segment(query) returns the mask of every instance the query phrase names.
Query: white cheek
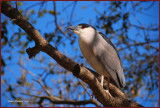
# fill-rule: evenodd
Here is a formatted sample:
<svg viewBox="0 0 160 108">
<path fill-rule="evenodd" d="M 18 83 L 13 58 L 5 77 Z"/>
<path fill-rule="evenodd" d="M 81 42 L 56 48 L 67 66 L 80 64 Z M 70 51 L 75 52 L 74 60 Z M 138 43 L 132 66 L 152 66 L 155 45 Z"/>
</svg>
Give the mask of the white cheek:
<svg viewBox="0 0 160 108">
<path fill-rule="evenodd" d="M 86 34 L 86 32 L 87 34 L 86 29 L 80 29 L 79 32 L 81 35 Z"/>
<path fill-rule="evenodd" d="M 75 34 L 80 35 L 80 32 L 75 30 L 74 29 L 74 33 L 77 33 Z"/>
</svg>

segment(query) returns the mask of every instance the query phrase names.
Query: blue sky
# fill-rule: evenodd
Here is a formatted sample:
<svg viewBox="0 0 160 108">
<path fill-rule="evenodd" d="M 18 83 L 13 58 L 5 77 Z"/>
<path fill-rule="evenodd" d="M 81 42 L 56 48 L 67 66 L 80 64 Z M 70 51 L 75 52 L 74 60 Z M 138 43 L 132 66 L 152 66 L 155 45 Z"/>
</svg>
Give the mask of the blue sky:
<svg viewBox="0 0 160 108">
<path fill-rule="evenodd" d="M 90 20 L 92 25 L 96 25 L 96 18 L 97 12 L 93 10 L 95 10 L 95 7 L 99 12 L 103 13 L 103 11 L 106 7 L 109 2 L 107 1 L 100 2 L 99 4 L 96 4 L 92 1 L 78 1 L 73 14 L 72 22 L 77 21 L 73 26 L 75 26 L 80 23 L 90 23 Z M 49 14 L 47 14 L 43 17 L 38 19 L 38 15 L 35 14 L 32 18 L 36 18 L 37 23 L 32 25 L 38 30 L 39 30 L 43 37 L 43 33 L 48 33 L 53 32 L 55 28 L 54 19 L 53 15 Z M 145 12 L 149 15 L 145 16 L 141 14 L 137 14 L 137 18 L 144 24 L 150 24 L 150 22 L 159 24 L 159 2 L 156 2 L 154 6 L 150 9 Z M 73 1 L 58 1 L 56 2 L 57 12 L 60 12 L 60 15 L 57 15 L 58 22 L 59 24 L 64 22 L 68 22 L 70 19 L 70 13 L 73 7 L 73 5 L 68 8 L 64 8 L 69 4 L 75 2 Z M 14 78 L 17 78 L 21 76 L 20 68 L 16 66 L 18 65 L 12 65 L 8 68 L 12 69 L 13 73 L 12 73 L 6 69 L 6 76 L 2 76 L 2 79 L 7 78 L 8 82 L 9 80 L 11 85 L 17 82 Z M 75 52 L 69 44 L 69 40 L 64 40 L 66 41 L 66 45 L 65 50 L 63 46 L 64 45 L 59 46 L 58 48 L 61 52 L 66 54 L 70 58 L 74 57 L 77 53 L 79 54 L 81 53 L 78 44 L 78 38 L 74 44 L 74 48 L 78 48 L 78 52 Z M 41 73 L 39 72 L 35 72 L 31 65 L 34 64 L 41 66 L 43 66 L 43 64 L 38 64 L 35 60 L 31 59 L 32 60 L 25 60 L 26 64 L 26 68 L 27 66 L 32 72 L 36 74 Z M 19 48 L 14 48 L 16 49 L 13 49 L 14 58 L 10 61 L 6 61 L 6 65 L 7 64 L 18 62 L 16 58 L 20 58 L 19 57 L 18 53 L 17 55 L 15 54 L 18 49 L 19 51 Z M 18 31 L 18 26 L 13 26 L 9 25 L 8 27 L 9 31 L 8 36 L 12 36 L 14 32 Z M 25 2 L 27 1 L 23 2 L 23 6 L 19 7 L 20 10 L 21 8 L 25 10 L 29 5 L 36 3 L 40 1 L 34 2 L 35 1 Z M 135 100 L 139 102 L 145 106 L 152 106 L 150 101 L 144 103 L 144 101 L 137 97 Z M 133 29 L 129 31 L 129 35 L 135 39 L 138 39 L 140 42 L 142 38 L 139 38 L 135 37 L 135 30 L 133 27 Z M 9 102 L 7 102 L 8 100 L 4 97 L 3 96 L 1 91 L 1 105 L 4 106 Z M 46 5 L 46 9 L 48 10 L 53 9 L 53 2 L 49 1 Z M 130 17 L 131 20 L 133 24 L 137 24 L 137 21 L 133 18 L 135 17 Z M 2 55 L 3 56 L 7 58 L 9 54 L 3 52 L 3 48 L 1 53 Z M 39 7 L 39 6 L 32 7 L 32 9 L 35 9 L 38 13 Z M 29 47 L 33 47 L 34 46 L 34 42 L 29 43 Z M 28 57 L 26 53 L 22 56 L 24 59 Z M 27 77 L 29 81 L 32 81 L 32 76 Z M 2 16 L 1 20 L 2 22 L 5 17 L 2 13 L 1 16 Z M 115 29 L 119 27 L 118 23 L 117 25 L 114 25 Z M 106 32 L 102 29 L 98 29 L 102 32 L 104 33 Z M 45 53 L 39 52 L 43 55 L 48 56 Z M 23 37 L 22 40 L 26 41 L 26 37 Z M 154 98 L 158 99 L 159 95 L 159 94 Z M 116 42 L 116 39 L 113 39 L 112 42 Z M 1 85 L 1 90 L 3 90 L 3 85 Z M 153 38 L 157 38 L 158 37 L 154 37 L 154 31 L 153 33 Z M 152 15 L 156 17 L 152 17 L 148 16 Z M 48 61 L 52 58 L 48 57 Z M 149 5 L 144 3 L 144 6 Z M 55 43 L 51 42 L 52 46 L 53 45 Z M 61 28 L 64 30 L 65 32 L 65 28 Z M 14 72 L 16 72 L 16 75 L 14 75 Z M 54 76 L 55 79 L 58 76 Z M 129 11 L 130 7 L 128 7 Z M 39 57 L 39 53 L 37 56 Z M 158 46 L 157 43 L 156 46 Z M 9 46 L 5 47 L 8 48 L 8 47 Z M 74 80 L 76 80 L 75 77 Z M 84 8 L 86 9 L 81 9 Z M 128 10 L 123 10 L 126 11 Z M 128 64 L 123 64 L 126 65 Z M 72 75 L 71 78 L 73 77 Z"/>
</svg>

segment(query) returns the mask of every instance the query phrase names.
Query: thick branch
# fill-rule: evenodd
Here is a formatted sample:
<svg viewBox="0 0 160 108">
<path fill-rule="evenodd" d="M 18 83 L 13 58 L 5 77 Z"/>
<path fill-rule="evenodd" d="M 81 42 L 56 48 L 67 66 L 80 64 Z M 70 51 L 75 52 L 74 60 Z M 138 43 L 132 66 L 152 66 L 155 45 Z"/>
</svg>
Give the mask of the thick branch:
<svg viewBox="0 0 160 108">
<path fill-rule="evenodd" d="M 0 2 L 2 3 L 2 13 L 9 17 L 10 18 L 20 27 L 35 41 L 36 45 L 36 50 L 38 50 L 42 51 L 46 53 L 60 64 L 61 66 L 70 71 L 78 78 L 87 83 L 92 90 L 95 96 L 98 100 L 100 102 L 104 105 L 102 106 L 107 106 L 122 107 L 122 106 L 135 107 L 142 106 L 135 102 L 128 100 L 122 92 L 112 84 L 110 84 L 110 89 L 109 87 L 111 94 L 115 97 L 109 97 L 105 92 L 97 78 L 97 75 L 94 74 L 86 68 L 84 67 L 82 67 L 77 63 L 67 57 L 60 52 L 54 47 L 49 44 L 40 34 L 22 15 L 15 9 L 9 5 L 4 2 Z M 26 52 L 30 55 L 32 53 L 28 53 L 31 52 L 28 50 L 29 52 Z M 35 54 L 36 53 L 32 54 L 35 55 Z M 32 57 L 31 55 L 30 57 Z"/>
<path fill-rule="evenodd" d="M 18 10 L 14 8 L 7 4 L 3 1 L 1 3 L 1 9 L 2 13 L 9 17 L 10 19 L 11 17 L 11 20 L 24 30 L 35 42 L 37 45 L 48 44 L 48 43 L 40 34 L 25 18 L 18 12 L 20 11 L 16 11 Z"/>
</svg>

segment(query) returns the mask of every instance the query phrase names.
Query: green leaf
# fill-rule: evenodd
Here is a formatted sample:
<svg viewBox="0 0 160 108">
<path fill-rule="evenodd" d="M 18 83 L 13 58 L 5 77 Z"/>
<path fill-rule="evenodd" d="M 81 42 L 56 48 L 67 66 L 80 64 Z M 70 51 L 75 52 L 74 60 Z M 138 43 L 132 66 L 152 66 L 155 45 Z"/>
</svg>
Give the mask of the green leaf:
<svg viewBox="0 0 160 108">
<path fill-rule="evenodd" d="M 8 42 L 4 41 L 3 40 L 2 45 L 7 45 L 7 43 Z"/>
<path fill-rule="evenodd" d="M 82 6 L 82 9 L 86 9 L 86 6 Z"/>
<path fill-rule="evenodd" d="M 34 24 L 38 22 L 35 20 L 31 22 L 34 23 Z"/>
<path fill-rule="evenodd" d="M 20 8 L 19 13 L 22 14 L 23 12 L 22 8 L 21 10 Z"/>
<path fill-rule="evenodd" d="M 23 50 L 18 52 L 22 53 L 20 54 L 24 54 L 26 52 Z"/>
<path fill-rule="evenodd" d="M 38 17 L 40 17 L 44 16 L 43 12 L 40 11 L 38 14 Z"/>
<path fill-rule="evenodd" d="M 18 5 L 21 6 L 24 4 L 22 2 L 18 2 Z"/>
<path fill-rule="evenodd" d="M 34 10 L 30 10 L 30 13 L 34 14 L 36 12 Z"/>
<path fill-rule="evenodd" d="M 47 13 L 47 10 L 45 9 L 42 11 L 45 13 Z"/>
<path fill-rule="evenodd" d="M 49 63 L 49 66 L 53 66 L 55 64 L 53 63 Z"/>
<path fill-rule="evenodd" d="M 24 32 L 20 34 L 23 35 L 23 36 L 27 34 Z"/>
<path fill-rule="evenodd" d="M 56 13 L 54 10 L 50 10 L 49 13 L 53 15 L 57 14 Z"/>
</svg>

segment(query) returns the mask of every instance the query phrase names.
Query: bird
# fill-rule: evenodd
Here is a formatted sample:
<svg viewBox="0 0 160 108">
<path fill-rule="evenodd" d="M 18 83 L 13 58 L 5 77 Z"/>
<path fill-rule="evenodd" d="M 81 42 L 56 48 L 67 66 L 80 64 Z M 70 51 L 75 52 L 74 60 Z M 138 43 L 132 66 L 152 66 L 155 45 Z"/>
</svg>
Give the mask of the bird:
<svg viewBox="0 0 160 108">
<path fill-rule="evenodd" d="M 100 83 L 103 88 L 103 84 L 104 78 L 105 76 L 107 79 L 107 87 L 105 91 L 108 95 L 112 97 L 112 96 L 109 91 L 109 84 L 111 80 L 111 78 L 119 89 L 124 88 L 126 84 L 121 60 L 115 47 L 108 37 L 107 37 L 101 32 L 97 30 L 91 25 L 84 23 L 80 23 L 82 24 L 78 24 L 76 27 L 72 26 L 67 26 L 66 28 L 69 30 L 71 30 L 79 36 L 79 38 L 78 39 L 80 48 L 83 55 L 92 68 L 101 76 L 101 81 Z"/>
</svg>

